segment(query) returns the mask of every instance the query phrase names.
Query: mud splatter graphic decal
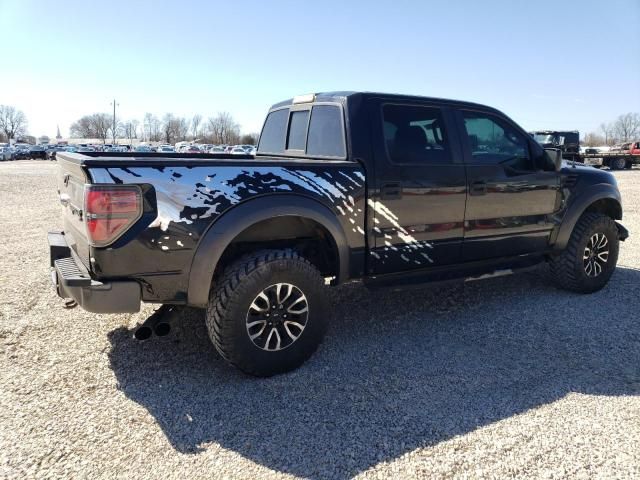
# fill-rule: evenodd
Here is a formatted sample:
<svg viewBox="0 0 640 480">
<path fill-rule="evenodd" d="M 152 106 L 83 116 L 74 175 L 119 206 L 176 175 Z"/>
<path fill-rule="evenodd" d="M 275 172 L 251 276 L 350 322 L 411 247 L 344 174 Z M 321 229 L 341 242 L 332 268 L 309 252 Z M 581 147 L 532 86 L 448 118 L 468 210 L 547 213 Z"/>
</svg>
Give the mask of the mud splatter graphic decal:
<svg viewBox="0 0 640 480">
<path fill-rule="evenodd" d="M 93 181 L 97 183 L 150 183 L 155 187 L 158 211 L 157 218 L 148 226 L 149 241 L 164 251 L 191 247 L 213 220 L 229 208 L 249 198 L 272 193 L 296 193 L 314 197 L 332 209 L 341 220 L 344 230 L 357 246 L 364 246 L 364 221 L 365 175 L 356 168 L 325 167 L 293 168 L 261 166 L 252 167 L 224 166 L 192 167 L 140 167 L 118 168 L 91 168 L 90 173 Z"/>
<path fill-rule="evenodd" d="M 434 263 L 428 250 L 433 249 L 432 243 L 425 241 L 419 241 L 404 228 L 400 225 L 398 217 L 381 202 L 369 199 L 367 203 L 374 212 L 374 225 L 373 229 L 376 237 L 384 242 L 383 253 L 381 254 L 373 249 L 369 253 L 375 258 L 383 263 L 391 256 L 398 256 L 402 261 L 418 265 Z M 387 228 L 384 232 L 376 225 L 380 223 L 380 218 L 382 218 L 392 225 L 392 229 Z M 393 242 L 397 238 L 405 244 L 400 247 L 396 246 Z M 376 246 L 379 247 L 379 242 L 376 242 Z M 392 233 L 388 233 L 391 229 Z"/>
</svg>

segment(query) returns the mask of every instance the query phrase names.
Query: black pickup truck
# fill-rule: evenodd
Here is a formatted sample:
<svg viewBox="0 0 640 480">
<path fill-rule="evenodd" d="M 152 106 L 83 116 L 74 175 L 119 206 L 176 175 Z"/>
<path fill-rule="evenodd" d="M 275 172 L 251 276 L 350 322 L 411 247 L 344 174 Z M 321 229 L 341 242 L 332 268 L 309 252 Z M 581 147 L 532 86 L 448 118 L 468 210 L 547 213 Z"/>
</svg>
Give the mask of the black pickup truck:
<svg viewBox="0 0 640 480">
<path fill-rule="evenodd" d="M 548 261 L 559 286 L 575 292 L 595 292 L 605 285 L 615 269 L 620 241 L 629 235 L 617 221 L 622 218 L 621 197 L 612 174 L 577 164 L 563 163 L 559 151 L 546 151 L 502 112 L 479 104 L 422 97 L 354 92 L 335 92 L 300 96 L 278 103 L 270 109 L 260 136 L 257 156 L 154 153 L 57 153 L 59 200 L 63 207 L 63 230 L 49 233 L 52 276 L 58 294 L 95 313 L 137 312 L 141 301 L 171 305 L 188 305 L 206 309 L 206 323 L 213 343 L 224 358 L 248 374 L 266 376 L 291 370 L 309 358 L 321 341 L 329 319 L 325 288 L 356 279 L 375 286 L 485 277 Z"/>
</svg>

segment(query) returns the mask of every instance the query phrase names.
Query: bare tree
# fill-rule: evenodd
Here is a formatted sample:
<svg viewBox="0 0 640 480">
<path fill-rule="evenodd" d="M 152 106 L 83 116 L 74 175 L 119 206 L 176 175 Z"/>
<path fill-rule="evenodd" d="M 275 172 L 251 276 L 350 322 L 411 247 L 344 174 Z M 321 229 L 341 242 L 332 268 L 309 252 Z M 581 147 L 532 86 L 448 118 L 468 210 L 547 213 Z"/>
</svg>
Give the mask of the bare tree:
<svg viewBox="0 0 640 480">
<path fill-rule="evenodd" d="M 604 137 L 594 132 L 591 132 L 586 134 L 583 141 L 584 145 L 591 147 L 603 145 L 605 141 Z"/>
<path fill-rule="evenodd" d="M 243 144 L 256 145 L 259 137 L 259 133 L 251 133 L 247 134 L 243 134 L 240 139 L 240 143 Z"/>
<path fill-rule="evenodd" d="M 122 129 L 124 134 L 124 137 L 128 139 L 131 145 L 133 139 L 137 137 L 137 133 L 139 121 L 134 119 L 129 121 L 125 122 Z"/>
<path fill-rule="evenodd" d="M 614 143 L 614 138 L 613 140 L 614 133 L 614 129 L 612 124 L 608 123 L 601 123 L 599 128 L 602 133 L 604 137 L 605 145 L 610 145 Z"/>
<path fill-rule="evenodd" d="M 231 115 L 227 112 L 220 112 L 216 117 L 212 117 L 208 119 L 210 132 L 213 139 L 214 143 L 221 144 L 233 144 L 238 142 L 240 135 L 240 128 Z"/>
<path fill-rule="evenodd" d="M 202 116 L 199 114 L 197 114 L 192 117 L 191 122 L 191 132 L 194 140 L 197 140 L 201 123 L 202 121 Z"/>
<path fill-rule="evenodd" d="M 83 138 L 99 138 L 104 144 L 112 132 L 112 126 L 113 120 L 112 115 L 104 113 L 95 113 L 83 117 L 71 125 L 70 130 L 71 135 Z"/>
<path fill-rule="evenodd" d="M 174 143 L 175 133 L 175 119 L 174 114 L 168 113 L 164 115 L 162 122 L 162 132 L 164 141 L 168 144 Z"/>
<path fill-rule="evenodd" d="M 162 134 L 163 140 L 167 143 L 173 143 L 177 141 L 185 140 L 190 130 L 190 122 L 186 119 L 182 117 L 177 117 L 171 113 L 168 113 L 164 115 L 162 122 Z"/>
<path fill-rule="evenodd" d="M 23 112 L 12 106 L 0 105 L 0 128 L 9 141 L 15 138 L 26 134 L 27 126 L 27 121 Z"/>
<path fill-rule="evenodd" d="M 163 135 L 162 128 L 162 123 L 157 116 L 150 113 L 145 113 L 143 120 L 143 138 L 147 141 L 160 141 Z"/>
<path fill-rule="evenodd" d="M 71 124 L 70 129 L 70 137 L 87 138 L 93 138 L 94 132 L 89 114 L 88 116 L 84 116 L 75 122 Z"/>
<path fill-rule="evenodd" d="M 190 129 L 190 122 L 186 118 L 182 117 L 175 118 L 174 127 L 174 132 L 175 136 L 178 141 L 182 141 L 186 140 L 188 134 Z"/>
<path fill-rule="evenodd" d="M 151 136 L 151 127 L 153 115 L 152 114 L 147 112 L 144 116 L 143 119 L 143 129 L 142 136 L 143 140 L 149 140 Z"/>
<path fill-rule="evenodd" d="M 640 132 L 640 115 L 637 113 L 630 113 L 632 112 L 618 116 L 614 124 L 614 131 L 621 142 L 633 141 Z"/>
<path fill-rule="evenodd" d="M 104 113 L 96 113 L 96 114 L 91 115 L 96 135 L 96 137 L 102 140 L 103 144 L 106 143 L 106 140 L 110 135 L 112 129 L 113 121 L 112 115 Z"/>
</svg>

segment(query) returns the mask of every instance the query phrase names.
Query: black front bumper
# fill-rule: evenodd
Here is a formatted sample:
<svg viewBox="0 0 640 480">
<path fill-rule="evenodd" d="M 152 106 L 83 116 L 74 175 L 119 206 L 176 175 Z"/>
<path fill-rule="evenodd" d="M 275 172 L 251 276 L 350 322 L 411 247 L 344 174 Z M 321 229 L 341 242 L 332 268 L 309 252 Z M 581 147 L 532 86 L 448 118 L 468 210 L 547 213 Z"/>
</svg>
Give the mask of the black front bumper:
<svg viewBox="0 0 640 480">
<path fill-rule="evenodd" d="M 57 293 L 62 298 L 73 298 L 84 310 L 95 313 L 133 313 L 139 311 L 141 298 L 140 284 L 131 280 L 120 280 L 105 282 L 94 280 L 84 265 L 67 243 L 64 232 L 56 231 L 48 233 L 48 239 L 50 254 L 51 277 Z"/>
</svg>

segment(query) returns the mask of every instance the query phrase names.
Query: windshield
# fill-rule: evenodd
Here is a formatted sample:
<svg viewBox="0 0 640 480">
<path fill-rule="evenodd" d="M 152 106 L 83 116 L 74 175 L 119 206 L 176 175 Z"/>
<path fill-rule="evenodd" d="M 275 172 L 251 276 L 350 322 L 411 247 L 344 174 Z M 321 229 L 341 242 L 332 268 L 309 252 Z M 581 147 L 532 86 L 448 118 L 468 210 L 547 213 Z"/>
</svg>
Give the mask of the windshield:
<svg viewBox="0 0 640 480">
<path fill-rule="evenodd" d="M 555 142 L 557 142 L 557 138 L 555 135 L 547 134 L 534 134 L 534 138 L 538 143 L 543 144 L 551 144 Z"/>
</svg>

